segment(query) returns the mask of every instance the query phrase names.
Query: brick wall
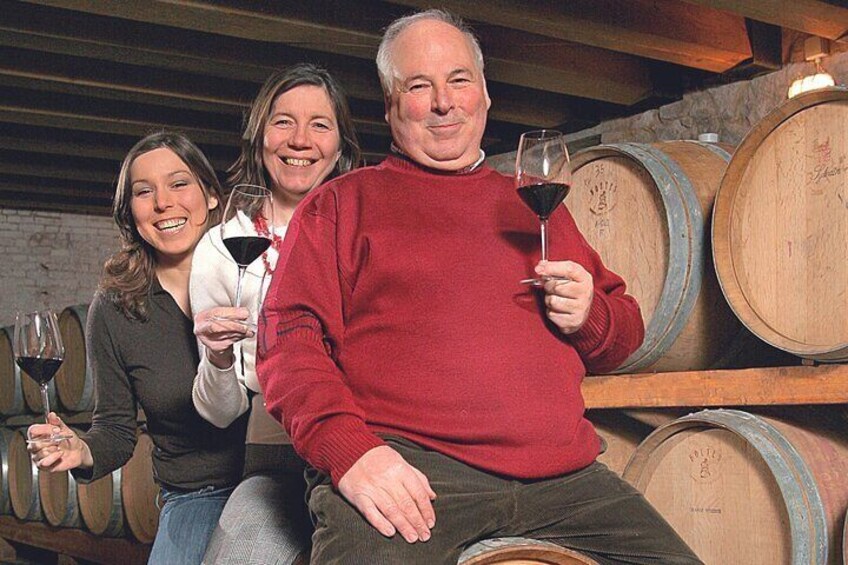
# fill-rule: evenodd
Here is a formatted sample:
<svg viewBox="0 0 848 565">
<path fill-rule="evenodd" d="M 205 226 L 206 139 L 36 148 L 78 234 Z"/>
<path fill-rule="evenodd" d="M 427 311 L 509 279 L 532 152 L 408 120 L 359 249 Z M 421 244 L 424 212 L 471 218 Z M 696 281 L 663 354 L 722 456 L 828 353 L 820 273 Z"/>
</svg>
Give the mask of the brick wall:
<svg viewBox="0 0 848 565">
<path fill-rule="evenodd" d="M 2 262 L 0 273 L 0 326 L 13 325 L 16 310 L 31 310 L 48 306 L 58 311 L 69 305 L 90 302 L 97 285 L 104 260 L 118 248 L 118 232 L 111 217 L 19 210 L 0 207 L 0 255 Z"/>
</svg>

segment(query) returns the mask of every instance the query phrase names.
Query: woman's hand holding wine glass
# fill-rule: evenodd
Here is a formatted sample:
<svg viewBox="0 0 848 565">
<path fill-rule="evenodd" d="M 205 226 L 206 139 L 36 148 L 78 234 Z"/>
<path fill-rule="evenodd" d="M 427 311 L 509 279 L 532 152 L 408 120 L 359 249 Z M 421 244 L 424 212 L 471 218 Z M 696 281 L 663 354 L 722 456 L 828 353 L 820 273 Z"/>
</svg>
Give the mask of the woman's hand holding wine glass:
<svg viewBox="0 0 848 565">
<path fill-rule="evenodd" d="M 34 463 L 41 469 L 55 472 L 69 470 L 79 467 L 90 468 L 93 464 L 93 459 L 87 445 L 55 414 L 51 412 L 46 424 L 34 424 L 28 428 L 28 450 Z M 54 441 L 49 438 L 56 435 L 68 436 L 64 441 Z"/>
<path fill-rule="evenodd" d="M 206 349 L 209 360 L 217 367 L 223 369 L 231 366 L 235 360 L 232 351 L 233 345 L 246 338 L 252 337 L 256 333 L 249 324 L 250 311 L 243 307 L 229 307 L 223 306 L 208 309 L 199 313 L 195 317 L 195 334 Z"/>
</svg>

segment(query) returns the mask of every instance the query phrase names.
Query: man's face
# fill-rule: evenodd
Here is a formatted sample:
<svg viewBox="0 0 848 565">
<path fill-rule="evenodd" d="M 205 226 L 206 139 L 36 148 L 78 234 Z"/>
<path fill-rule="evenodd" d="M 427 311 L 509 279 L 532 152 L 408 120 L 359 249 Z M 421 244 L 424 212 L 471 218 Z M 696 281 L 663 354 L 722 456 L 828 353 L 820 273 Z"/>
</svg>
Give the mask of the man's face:
<svg viewBox="0 0 848 565">
<path fill-rule="evenodd" d="M 486 123 L 487 111 L 491 103 L 486 90 L 485 80 L 475 64 L 472 50 L 464 35 L 454 27 L 436 20 L 423 20 L 408 27 L 395 40 L 392 51 L 395 74 L 392 91 L 388 100 L 386 118 L 391 128 L 394 141 L 402 152 L 417 162 L 431 168 L 448 171 L 457 170 L 472 164 L 479 158 L 479 149 Z"/>
</svg>

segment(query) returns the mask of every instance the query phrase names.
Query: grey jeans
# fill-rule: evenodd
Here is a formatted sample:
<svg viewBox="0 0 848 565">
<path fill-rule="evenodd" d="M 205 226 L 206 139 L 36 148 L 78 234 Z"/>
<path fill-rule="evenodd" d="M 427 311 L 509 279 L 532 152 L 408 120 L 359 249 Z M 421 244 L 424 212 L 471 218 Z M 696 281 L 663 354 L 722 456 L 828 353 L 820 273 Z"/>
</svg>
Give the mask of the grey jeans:
<svg viewBox="0 0 848 565">
<path fill-rule="evenodd" d="M 399 564 L 454 565 L 465 547 L 487 538 L 517 536 L 548 541 L 587 554 L 602 564 L 693 565 L 702 563 L 667 523 L 639 492 L 599 462 L 561 477 L 532 481 L 519 481 L 491 475 L 402 439 L 388 438 L 388 442 L 408 462 L 426 475 L 437 495 L 434 505 L 436 521 L 430 541 L 409 544 L 398 534 L 390 538 L 383 537 L 334 489 L 325 474 L 312 470 L 307 471 L 309 508 L 317 525 L 313 537 L 312 563 L 321 565 L 338 564 L 395 565 Z"/>
<path fill-rule="evenodd" d="M 264 446 L 248 445 L 246 468 L 247 477 L 236 487 L 225 507 L 207 547 L 203 561 L 203 565 L 288 565 L 308 562 L 310 539 L 312 527 L 304 499 L 306 485 L 303 478 L 303 465 L 290 446 Z"/>
</svg>

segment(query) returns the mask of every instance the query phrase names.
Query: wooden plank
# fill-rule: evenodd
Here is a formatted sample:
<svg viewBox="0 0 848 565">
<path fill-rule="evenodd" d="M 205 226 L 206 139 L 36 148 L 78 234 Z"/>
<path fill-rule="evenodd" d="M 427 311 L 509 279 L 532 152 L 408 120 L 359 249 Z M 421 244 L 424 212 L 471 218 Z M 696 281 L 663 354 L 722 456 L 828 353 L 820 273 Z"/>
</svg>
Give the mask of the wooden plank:
<svg viewBox="0 0 848 565">
<path fill-rule="evenodd" d="M 13 197 L 25 200 L 34 196 L 46 197 L 57 197 L 71 199 L 82 199 L 100 201 L 105 205 L 110 206 L 113 195 L 113 190 L 110 184 L 79 183 L 83 188 L 76 187 L 73 183 L 62 182 L 44 177 L 40 177 L 37 182 L 32 179 L 21 180 L 0 176 L 0 195 L 7 199 Z M 0 175 L 9 173 L 0 166 Z M 104 189 L 91 189 L 90 186 L 100 186 Z"/>
<path fill-rule="evenodd" d="M 338 78 L 351 98 L 352 107 L 357 100 L 382 103 L 383 98 L 373 61 L 342 56 L 263 41 L 245 40 L 186 29 L 178 33 L 167 27 L 22 3 L 0 0 L 0 10 L 7 16 L 0 23 L 0 45 L 20 47 L 56 54 L 74 55 L 97 60 L 118 62 L 260 83 L 275 69 L 300 61 L 311 61 L 323 65 Z M 490 112 L 490 119 L 519 125 L 548 126 L 562 123 L 566 108 L 573 106 L 572 115 L 585 115 L 592 122 L 592 113 L 585 110 L 586 102 L 551 93 L 519 88 L 502 83 L 490 82 L 490 92 L 497 89 L 515 91 L 514 100 L 499 99 Z"/>
<path fill-rule="evenodd" d="M 298 62 L 309 61 L 325 66 L 343 83 L 349 96 L 382 102 L 382 95 L 373 62 L 348 56 L 323 53 L 267 41 L 246 40 L 184 29 L 177 33 L 169 27 L 14 2 L 0 0 L 0 10 L 5 15 L 0 24 L 0 44 L 48 52 L 199 74 L 260 84 L 275 70 Z"/>
<path fill-rule="evenodd" d="M 836 40 L 848 34 L 848 7 L 844 2 L 815 0 L 684 0 L 690 3 L 738 14 L 745 17 L 804 32 L 809 34 Z"/>
<path fill-rule="evenodd" d="M 38 210 L 101 216 L 111 216 L 111 204 L 106 204 L 100 205 L 77 201 L 73 202 L 39 201 L 34 201 L 17 198 L 10 198 L 0 193 L 0 208 L 6 208 L 26 210 Z"/>
<path fill-rule="evenodd" d="M 108 185 L 116 180 L 117 174 L 117 168 L 112 172 L 95 170 L 83 167 L 74 167 L 66 165 L 51 165 L 20 161 L 15 162 L 0 160 L 0 175 L 18 175 L 37 179 L 50 178 L 77 181 L 84 186 L 91 183 L 104 184 Z"/>
<path fill-rule="evenodd" d="M 823 365 L 814 367 L 802 366 L 685 372 L 599 376 L 592 376 L 584 378 L 582 390 L 587 408 L 688 407 L 792 405 L 807 404 L 838 404 L 848 402 L 848 365 Z"/>
<path fill-rule="evenodd" d="M 114 146 L 68 139 L 38 139 L 30 137 L 16 137 L 0 135 L 0 149 L 44 155 L 55 155 L 67 157 L 75 157 L 94 158 L 112 161 L 114 165 L 115 175 L 117 174 L 120 164 L 129 149 L 135 141 L 134 139 L 127 143 L 116 141 Z M 223 171 L 232 163 L 232 158 L 225 160 L 214 155 L 210 155 L 208 151 L 204 151 L 210 162 L 216 170 Z M 7 127 L 12 124 L 3 124 Z"/>
<path fill-rule="evenodd" d="M 81 530 L 66 528 L 55 528 L 39 522 L 26 522 L 10 516 L 0 516 L 0 538 L 36 547 L 106 565 L 118 563 L 125 565 L 144 565 L 147 561 L 151 546 L 121 538 L 109 538 L 96 536 Z"/>
<path fill-rule="evenodd" d="M 439 5 L 465 18 L 610 50 L 669 62 L 714 72 L 722 72 L 750 57 L 743 18 L 713 9 L 690 5 L 676 0 L 589 0 L 562 2 L 551 2 L 547 0 L 442 0 Z M 398 3 L 415 8 L 429 7 L 432 3 L 428 0 L 394 0 Z"/>
<path fill-rule="evenodd" d="M 266 4 L 260 9 L 242 8 L 243 3 L 235 1 L 200 2 L 189 0 L 159 0 L 152 2 L 129 1 L 105 3 L 94 0 L 29 0 L 33 3 L 146 22 L 252 40 L 261 40 L 304 47 L 312 50 L 374 60 L 380 38 L 380 30 L 402 11 L 377 2 L 360 5 L 354 12 L 337 2 L 278 2 Z M 581 57 L 570 57 L 568 64 L 559 64 L 557 57 L 541 57 L 534 62 L 541 72 L 515 72 L 529 61 L 508 47 L 487 60 L 490 70 L 487 74 L 491 80 L 544 90 L 624 104 L 631 104 L 641 100 L 650 88 L 650 81 L 644 63 L 636 57 L 624 55 L 614 56 L 600 51 L 580 46 Z M 520 45 L 533 42 L 531 37 L 519 42 L 500 42 L 494 37 L 492 45 Z M 616 88 L 603 88 L 600 76 L 617 84 Z M 561 44 L 558 49 L 568 49 L 569 45 Z M 561 80 L 550 80 L 558 76 Z"/>
<path fill-rule="evenodd" d="M 0 105 L 0 121 L 33 126 L 61 127 L 96 132 L 104 132 L 141 137 L 163 128 L 175 128 L 181 130 L 197 143 L 209 143 L 217 145 L 229 145 L 233 146 L 238 144 L 238 136 L 235 132 L 215 130 L 171 124 L 161 122 L 98 116 L 87 116 L 76 113 L 5 105 Z"/>
</svg>

